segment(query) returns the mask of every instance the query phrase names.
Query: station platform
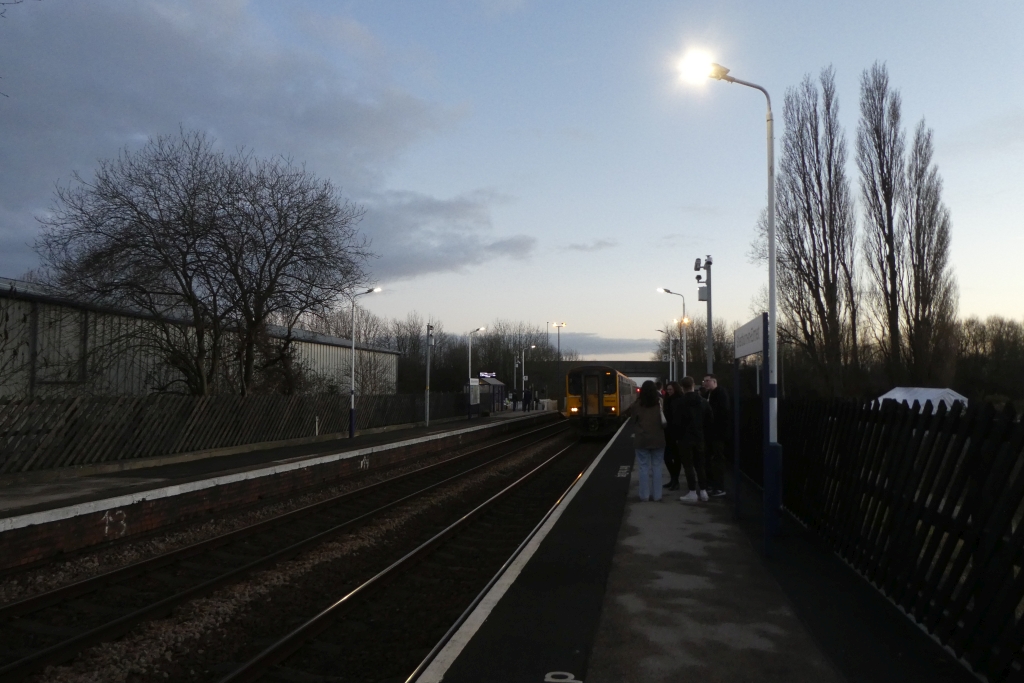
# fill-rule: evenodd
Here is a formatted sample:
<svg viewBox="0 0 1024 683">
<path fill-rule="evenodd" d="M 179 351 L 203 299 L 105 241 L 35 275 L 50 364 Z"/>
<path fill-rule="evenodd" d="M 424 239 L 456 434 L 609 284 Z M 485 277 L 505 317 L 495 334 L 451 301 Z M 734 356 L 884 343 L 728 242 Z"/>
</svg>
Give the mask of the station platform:
<svg viewBox="0 0 1024 683">
<path fill-rule="evenodd" d="M 752 487 L 741 490 L 742 513 L 737 522 L 730 496 L 695 505 L 684 504 L 667 492 L 662 502 L 639 502 L 632 443 L 627 423 L 420 676 L 416 683 L 541 682 L 581 683 L 790 681 L 801 683 L 928 681 L 966 682 L 976 680 L 970 673 L 833 555 L 824 552 L 793 520 L 786 523 L 771 561 L 760 555 L 760 493 Z"/>
<path fill-rule="evenodd" d="M 209 513 L 316 486 L 361 470 L 370 470 L 523 427 L 560 419 L 557 412 L 524 412 L 502 411 L 491 416 L 359 434 L 354 438 L 323 437 L 267 448 L 257 444 L 217 454 L 187 454 L 127 463 L 132 468 L 109 472 L 109 467 L 71 472 L 50 471 L 0 480 L 0 569 L 7 569 L 118 538 L 143 533 Z"/>
</svg>

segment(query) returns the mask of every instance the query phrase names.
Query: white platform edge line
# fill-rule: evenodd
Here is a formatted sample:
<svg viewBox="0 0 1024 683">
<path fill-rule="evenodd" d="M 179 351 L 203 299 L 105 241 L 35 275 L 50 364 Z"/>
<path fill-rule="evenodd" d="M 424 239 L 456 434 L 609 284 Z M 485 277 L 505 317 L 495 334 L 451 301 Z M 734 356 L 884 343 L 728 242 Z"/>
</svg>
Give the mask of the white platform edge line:
<svg viewBox="0 0 1024 683">
<path fill-rule="evenodd" d="M 619 437 L 628 422 L 627 419 L 598 455 L 559 506 L 520 554 L 495 584 L 445 646 L 417 679 L 415 683 L 440 683 L 447 671 L 489 616 L 493 609 L 509 589 L 578 492 L 607 452 Z"/>
<path fill-rule="evenodd" d="M 341 460 L 353 458 L 472 432 L 491 427 L 497 423 L 489 423 L 449 432 L 441 432 L 413 439 L 311 458 L 229 475 L 153 489 L 26 514 L 0 518 L 0 533 L 28 526 L 48 523 L 131 505 L 142 501 L 166 498 L 251 479 L 255 479 Z M 519 421 L 534 416 L 523 416 L 514 418 L 507 418 L 504 422 Z"/>
</svg>

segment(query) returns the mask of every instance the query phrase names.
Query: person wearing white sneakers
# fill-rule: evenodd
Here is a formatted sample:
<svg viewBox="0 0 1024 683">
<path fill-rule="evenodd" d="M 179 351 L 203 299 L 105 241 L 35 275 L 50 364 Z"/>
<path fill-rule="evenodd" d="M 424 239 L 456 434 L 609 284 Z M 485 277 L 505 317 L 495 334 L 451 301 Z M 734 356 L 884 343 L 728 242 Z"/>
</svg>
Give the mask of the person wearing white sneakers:
<svg viewBox="0 0 1024 683">
<path fill-rule="evenodd" d="M 711 409 L 707 401 L 694 391 L 694 379 L 688 376 L 683 378 L 680 383 L 683 393 L 679 400 L 682 410 L 682 422 L 678 447 L 690 491 L 678 499 L 682 502 L 687 503 L 707 502 L 704 431 L 705 422 L 711 419 Z"/>
</svg>

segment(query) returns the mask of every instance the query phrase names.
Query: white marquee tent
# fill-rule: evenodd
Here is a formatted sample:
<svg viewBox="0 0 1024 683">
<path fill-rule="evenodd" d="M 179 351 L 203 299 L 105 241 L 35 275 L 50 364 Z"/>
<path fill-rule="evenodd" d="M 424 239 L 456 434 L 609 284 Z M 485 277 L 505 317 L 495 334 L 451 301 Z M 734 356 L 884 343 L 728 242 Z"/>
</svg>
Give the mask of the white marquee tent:
<svg viewBox="0 0 1024 683">
<path fill-rule="evenodd" d="M 896 387 L 878 398 L 879 402 L 889 399 L 893 399 L 899 402 L 906 401 L 911 407 L 917 400 L 922 408 L 927 401 L 931 401 L 934 407 L 938 406 L 940 402 L 945 403 L 947 408 L 952 408 L 954 402 L 961 401 L 966 409 L 969 400 L 962 395 L 948 388 L 928 388 L 906 387 Z"/>
</svg>

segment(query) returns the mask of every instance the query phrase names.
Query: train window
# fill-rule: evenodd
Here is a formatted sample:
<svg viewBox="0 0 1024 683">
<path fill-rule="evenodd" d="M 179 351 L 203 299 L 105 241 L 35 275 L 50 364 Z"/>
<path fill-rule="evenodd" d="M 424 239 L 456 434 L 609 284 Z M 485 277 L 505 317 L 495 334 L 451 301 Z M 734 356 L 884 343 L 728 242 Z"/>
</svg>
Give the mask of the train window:
<svg viewBox="0 0 1024 683">
<path fill-rule="evenodd" d="M 580 396 L 582 392 L 582 375 L 578 372 L 568 374 L 568 395 Z"/>
<path fill-rule="evenodd" d="M 613 373 L 605 373 L 603 392 L 606 395 L 612 395 L 616 394 L 616 380 L 617 376 Z"/>
</svg>

